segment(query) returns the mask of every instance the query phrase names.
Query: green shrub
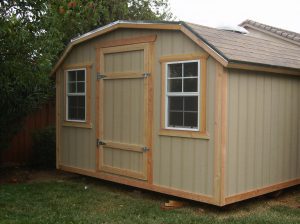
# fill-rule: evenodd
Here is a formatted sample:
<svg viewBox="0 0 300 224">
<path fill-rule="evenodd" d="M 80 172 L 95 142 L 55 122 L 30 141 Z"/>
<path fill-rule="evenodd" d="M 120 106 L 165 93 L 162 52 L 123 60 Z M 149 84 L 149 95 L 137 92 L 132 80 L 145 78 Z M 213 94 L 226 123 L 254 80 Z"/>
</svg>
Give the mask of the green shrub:
<svg viewBox="0 0 300 224">
<path fill-rule="evenodd" d="M 40 130 L 33 133 L 33 143 L 32 150 L 33 148 L 32 164 L 33 166 L 41 168 L 55 168 L 56 152 L 56 142 L 55 127 L 51 126 Z"/>
</svg>

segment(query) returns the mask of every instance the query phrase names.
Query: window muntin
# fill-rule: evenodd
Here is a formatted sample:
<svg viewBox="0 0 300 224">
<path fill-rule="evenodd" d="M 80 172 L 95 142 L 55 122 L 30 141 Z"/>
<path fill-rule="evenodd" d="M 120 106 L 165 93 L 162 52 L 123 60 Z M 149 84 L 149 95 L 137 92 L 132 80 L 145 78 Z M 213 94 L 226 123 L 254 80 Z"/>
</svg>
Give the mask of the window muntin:
<svg viewBox="0 0 300 224">
<path fill-rule="evenodd" d="M 194 60 L 192 61 L 185 61 L 166 63 L 166 69 L 167 73 L 166 78 L 166 114 L 165 125 L 167 129 L 186 130 L 199 131 L 199 114 L 200 72 L 200 60 Z"/>
<path fill-rule="evenodd" d="M 84 68 L 80 68 L 82 69 L 77 69 L 67 70 L 66 73 L 67 78 L 66 79 L 66 120 L 69 121 L 85 122 L 86 120 L 86 69 Z"/>
</svg>

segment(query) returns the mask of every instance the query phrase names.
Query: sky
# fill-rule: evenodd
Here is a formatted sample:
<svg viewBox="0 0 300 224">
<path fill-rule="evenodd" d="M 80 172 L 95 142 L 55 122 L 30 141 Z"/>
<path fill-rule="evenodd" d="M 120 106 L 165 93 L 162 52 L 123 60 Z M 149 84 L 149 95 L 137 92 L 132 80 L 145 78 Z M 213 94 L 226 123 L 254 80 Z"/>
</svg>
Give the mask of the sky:
<svg viewBox="0 0 300 224">
<path fill-rule="evenodd" d="M 181 20 L 207 26 L 214 27 L 228 25 L 235 26 L 247 19 L 250 19 L 262 23 L 284 29 L 300 33 L 300 0 L 222 0 L 169 0 L 171 11 L 177 18 L 175 20 Z"/>
</svg>

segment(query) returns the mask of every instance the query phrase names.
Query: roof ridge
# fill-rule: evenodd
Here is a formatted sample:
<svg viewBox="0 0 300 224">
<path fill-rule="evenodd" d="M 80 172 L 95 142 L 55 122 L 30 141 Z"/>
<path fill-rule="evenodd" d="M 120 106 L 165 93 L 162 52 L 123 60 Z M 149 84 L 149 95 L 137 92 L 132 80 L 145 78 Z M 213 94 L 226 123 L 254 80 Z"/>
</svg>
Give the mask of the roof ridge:
<svg viewBox="0 0 300 224">
<path fill-rule="evenodd" d="M 263 30 L 266 32 L 268 32 L 287 39 L 300 43 L 300 33 L 295 32 L 280 28 L 265 24 L 252 20 L 248 19 L 239 24 L 239 26 L 245 27 L 245 26 L 249 25 L 258 29 Z"/>
</svg>

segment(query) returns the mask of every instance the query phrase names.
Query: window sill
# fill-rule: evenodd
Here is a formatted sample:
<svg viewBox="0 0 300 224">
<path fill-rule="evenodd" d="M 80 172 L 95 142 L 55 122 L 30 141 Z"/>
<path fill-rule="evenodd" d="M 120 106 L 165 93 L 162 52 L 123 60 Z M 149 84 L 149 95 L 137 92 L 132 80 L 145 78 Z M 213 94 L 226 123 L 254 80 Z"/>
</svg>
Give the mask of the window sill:
<svg viewBox="0 0 300 224">
<path fill-rule="evenodd" d="M 161 129 L 159 133 L 160 136 L 170 136 L 174 137 L 191 138 L 204 139 L 209 140 L 209 134 L 205 131 L 195 131 L 179 130 L 165 129 Z"/>
<path fill-rule="evenodd" d="M 82 122 L 66 121 L 64 121 L 62 125 L 63 126 L 67 127 L 71 127 L 86 128 L 92 128 L 92 123 Z"/>
</svg>

